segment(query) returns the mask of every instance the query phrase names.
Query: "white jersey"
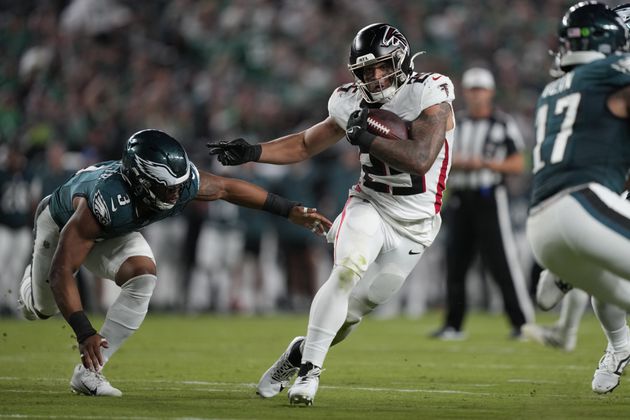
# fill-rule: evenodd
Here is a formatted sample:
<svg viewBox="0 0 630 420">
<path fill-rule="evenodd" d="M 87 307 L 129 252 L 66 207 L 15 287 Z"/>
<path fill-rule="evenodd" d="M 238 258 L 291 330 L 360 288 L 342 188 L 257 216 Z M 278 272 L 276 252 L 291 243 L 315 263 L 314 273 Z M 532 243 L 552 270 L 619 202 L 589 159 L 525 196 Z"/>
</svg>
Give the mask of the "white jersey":
<svg viewBox="0 0 630 420">
<path fill-rule="evenodd" d="M 439 214 L 442 203 L 442 198 L 451 164 L 451 155 L 454 133 L 454 128 L 446 132 L 444 144 L 431 168 L 424 176 L 417 176 L 396 170 L 372 155 L 361 152 L 361 175 L 358 183 L 351 188 L 350 195 L 358 196 L 372 202 L 382 216 L 407 231 L 407 236 L 417 236 L 414 232 L 422 219 L 431 218 Z M 424 109 L 442 102 L 452 103 L 454 99 L 454 89 L 451 80 L 446 76 L 436 73 L 413 73 L 409 80 L 390 101 L 380 108 L 393 112 L 406 121 L 414 121 Z M 329 114 L 344 131 L 350 114 L 361 107 L 362 96 L 355 84 L 345 84 L 336 89 L 330 97 L 328 105 Z"/>
</svg>

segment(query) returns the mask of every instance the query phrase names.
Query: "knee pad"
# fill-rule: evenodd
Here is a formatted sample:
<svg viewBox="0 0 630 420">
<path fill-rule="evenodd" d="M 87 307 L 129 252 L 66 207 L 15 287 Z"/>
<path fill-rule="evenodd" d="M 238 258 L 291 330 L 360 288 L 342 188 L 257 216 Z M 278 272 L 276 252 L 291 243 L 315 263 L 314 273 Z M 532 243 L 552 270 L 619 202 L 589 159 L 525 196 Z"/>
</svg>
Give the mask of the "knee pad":
<svg viewBox="0 0 630 420">
<path fill-rule="evenodd" d="M 389 273 L 385 272 L 380 274 L 378 278 L 368 287 L 367 299 L 375 305 L 380 305 L 388 301 L 400 288 L 405 281 L 405 277 L 397 273 Z"/>
<path fill-rule="evenodd" d="M 336 267 L 344 268 L 351 271 L 360 277 L 364 275 L 368 268 L 368 262 L 365 256 L 359 253 L 354 252 L 341 260 Z"/>
<path fill-rule="evenodd" d="M 331 275 L 331 279 L 334 278 L 336 279 L 338 287 L 343 290 L 347 291 L 349 293 L 353 289 L 357 282 L 360 278 L 360 275 L 356 271 L 349 267 L 344 265 L 339 265 L 334 267 Z"/>
<path fill-rule="evenodd" d="M 108 311 L 107 318 L 127 328 L 134 330 L 139 328 L 148 310 L 149 302 L 156 284 L 157 276 L 150 274 L 145 274 L 133 278 L 127 281 L 121 288 L 120 294 Z"/>
</svg>

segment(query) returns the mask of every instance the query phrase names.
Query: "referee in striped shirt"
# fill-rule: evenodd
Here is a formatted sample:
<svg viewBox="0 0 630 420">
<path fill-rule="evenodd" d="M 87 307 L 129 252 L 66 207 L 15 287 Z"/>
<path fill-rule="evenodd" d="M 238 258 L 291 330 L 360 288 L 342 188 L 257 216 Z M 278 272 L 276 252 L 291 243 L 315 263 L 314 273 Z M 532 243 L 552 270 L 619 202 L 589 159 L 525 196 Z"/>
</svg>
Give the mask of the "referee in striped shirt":
<svg viewBox="0 0 630 420">
<path fill-rule="evenodd" d="M 466 110 L 455 115 L 458 126 L 454 143 L 452 167 L 448 182 L 450 195 L 448 202 L 449 209 L 444 216 L 448 229 L 446 254 L 447 270 L 447 312 L 443 327 L 431 335 L 445 340 L 463 339 L 462 326 L 467 308 L 465 280 L 468 271 L 478 252 L 484 268 L 489 272 L 501 291 L 505 311 L 512 328 L 511 337 L 520 338 L 520 326 L 533 319 L 534 309 L 528 294 L 523 272 L 518 260 L 517 251 L 511 226 L 507 192 L 504 183 L 504 174 L 519 174 L 523 172 L 524 166 L 522 137 L 512 117 L 494 108 L 493 103 L 495 84 L 492 74 L 484 68 L 471 68 L 464 73 L 462 81 Z"/>
</svg>

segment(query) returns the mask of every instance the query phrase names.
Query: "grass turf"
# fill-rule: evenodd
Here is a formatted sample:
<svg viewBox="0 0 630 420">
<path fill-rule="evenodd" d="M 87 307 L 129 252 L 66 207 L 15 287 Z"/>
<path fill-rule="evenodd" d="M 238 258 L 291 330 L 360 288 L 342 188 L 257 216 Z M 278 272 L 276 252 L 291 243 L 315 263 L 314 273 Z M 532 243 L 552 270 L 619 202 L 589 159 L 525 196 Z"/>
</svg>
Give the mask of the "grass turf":
<svg viewBox="0 0 630 420">
<path fill-rule="evenodd" d="M 383 321 L 369 318 L 346 342 L 330 351 L 314 407 L 290 407 L 285 393 L 266 401 L 255 396 L 255 385 L 263 371 L 278 357 L 292 337 L 304 333 L 306 317 L 187 317 L 150 314 L 141 329 L 114 357 L 104 372 L 112 383 L 124 392 L 123 399 L 78 397 L 69 392 L 68 382 L 78 355 L 68 326 L 60 319 L 35 322 L 0 319 L 0 418 L 61 418 L 106 419 L 200 418 L 331 419 L 375 418 L 532 419 L 624 418 L 630 411 L 630 386 L 625 378 L 614 393 L 602 396 L 594 394 L 590 388 L 592 375 L 605 346 L 605 340 L 595 318 L 588 314 L 582 323 L 577 350 L 571 354 L 549 349 L 534 343 L 510 341 L 505 317 L 473 314 L 467 320 L 468 340 L 459 342 L 441 342 L 427 338 L 427 333 L 439 325 L 440 313 L 431 313 L 417 321 L 398 319 Z M 552 321 L 554 316 L 543 315 L 541 321 Z"/>
</svg>

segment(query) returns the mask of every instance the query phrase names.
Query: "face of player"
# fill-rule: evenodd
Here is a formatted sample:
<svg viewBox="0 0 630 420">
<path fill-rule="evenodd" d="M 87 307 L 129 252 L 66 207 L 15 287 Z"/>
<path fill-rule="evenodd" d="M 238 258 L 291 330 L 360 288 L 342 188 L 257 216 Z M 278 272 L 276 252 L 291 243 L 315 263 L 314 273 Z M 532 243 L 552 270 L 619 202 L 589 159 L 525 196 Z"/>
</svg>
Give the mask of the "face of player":
<svg viewBox="0 0 630 420">
<path fill-rule="evenodd" d="M 183 184 L 179 184 L 177 185 L 168 187 L 160 185 L 156 186 L 153 190 L 156 195 L 162 202 L 173 205 L 177 203 L 181 194 Z"/>
<path fill-rule="evenodd" d="M 367 85 L 368 90 L 372 93 L 377 93 L 383 91 L 392 85 L 393 65 L 389 62 L 381 62 L 373 65 L 365 67 L 363 77 L 364 81 Z"/>
</svg>

